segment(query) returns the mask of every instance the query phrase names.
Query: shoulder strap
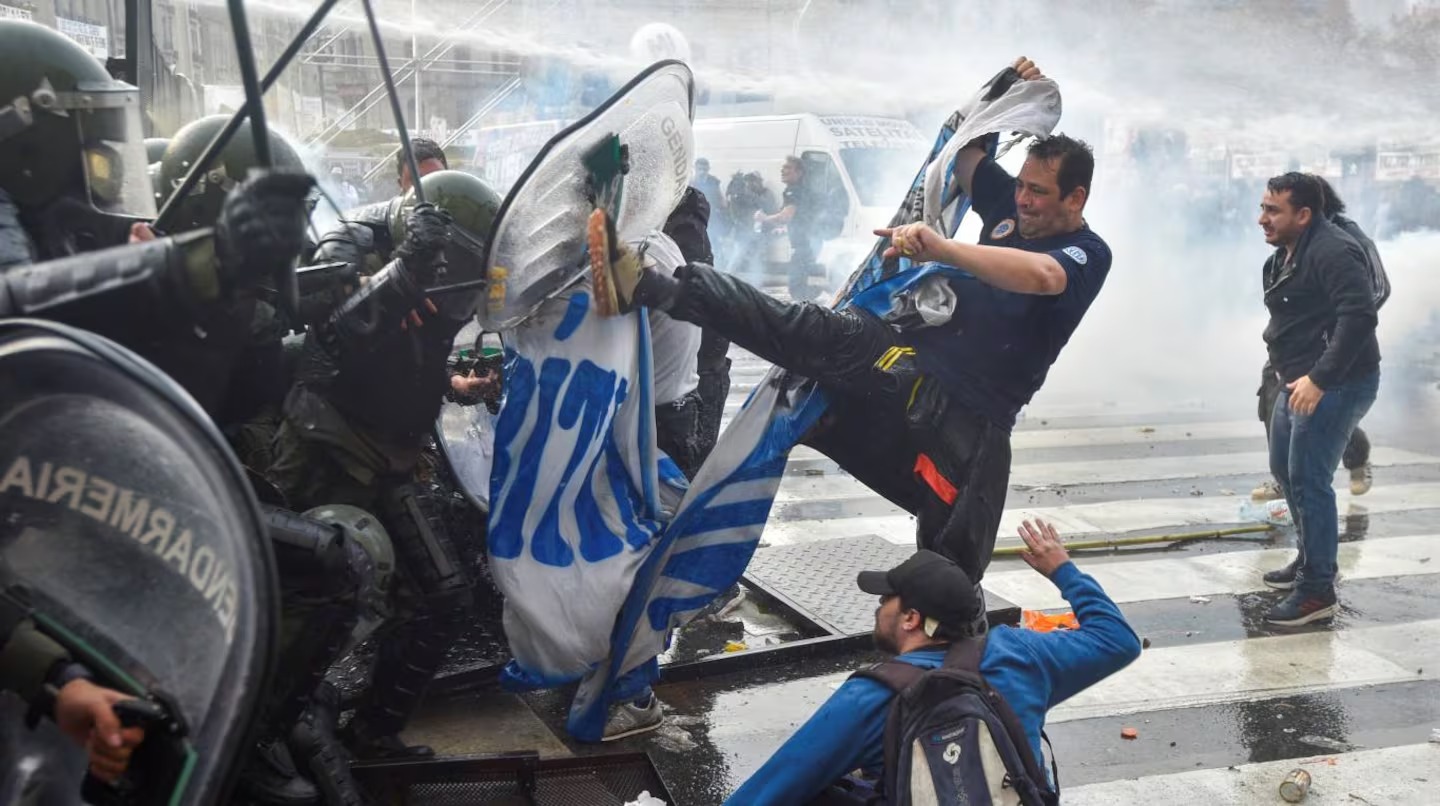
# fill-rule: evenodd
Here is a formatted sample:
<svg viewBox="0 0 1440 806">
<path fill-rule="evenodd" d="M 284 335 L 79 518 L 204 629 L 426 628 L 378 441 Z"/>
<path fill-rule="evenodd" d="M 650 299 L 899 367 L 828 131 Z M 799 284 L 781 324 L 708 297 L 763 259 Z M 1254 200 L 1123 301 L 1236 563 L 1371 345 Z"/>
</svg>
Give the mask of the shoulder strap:
<svg viewBox="0 0 1440 806">
<path fill-rule="evenodd" d="M 891 795 L 895 772 L 899 761 L 901 718 L 900 695 L 916 684 L 929 670 L 899 660 L 891 659 L 856 672 L 851 676 L 875 680 L 888 687 L 894 694 L 888 709 L 883 739 L 883 764 L 881 789 L 887 796 Z"/>
<path fill-rule="evenodd" d="M 909 663 L 902 661 L 891 659 L 853 673 L 851 677 L 855 677 L 876 680 L 889 688 L 898 695 L 917 683 L 927 670 Z"/>
<path fill-rule="evenodd" d="M 947 652 L 942 665 L 946 668 L 950 668 L 970 672 L 978 676 L 987 641 L 987 633 L 977 636 L 972 636 L 953 642 Z"/>
<path fill-rule="evenodd" d="M 1058 778 L 1058 768 L 1054 751 L 1053 746 L 1044 730 L 1042 728 L 1041 733 L 1042 740 L 1049 751 L 1050 759 L 1051 783 L 1051 789 L 1055 797 L 1054 802 L 1058 804 L 1058 798 L 1060 790 L 1060 786 Z"/>
</svg>

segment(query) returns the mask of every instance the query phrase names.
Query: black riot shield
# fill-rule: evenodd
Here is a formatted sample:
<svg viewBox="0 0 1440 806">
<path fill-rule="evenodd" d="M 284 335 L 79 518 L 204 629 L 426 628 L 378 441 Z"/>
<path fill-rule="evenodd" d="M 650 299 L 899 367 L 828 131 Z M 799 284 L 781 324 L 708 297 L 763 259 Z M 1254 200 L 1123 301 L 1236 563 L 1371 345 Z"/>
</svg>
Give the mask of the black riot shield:
<svg viewBox="0 0 1440 806">
<path fill-rule="evenodd" d="M 153 366 L 105 338 L 48 322 L 11 320 L 0 322 L 0 533 L 0 585 L 7 596 L 28 606 L 35 625 L 91 671 L 97 683 L 150 700 L 155 720 L 119 788 L 99 791 L 100 801 L 183 804 L 221 802 L 266 682 L 272 659 L 278 597 L 273 562 L 257 506 L 240 466 L 198 405 Z M 33 728 L 7 723 L 0 730 L 0 795 L 17 792 L 48 776 L 53 791 L 39 802 L 80 802 L 84 754 L 43 719 Z M 85 798 L 97 801 L 91 780 Z M 36 777 L 36 764 L 53 772 Z"/>
<path fill-rule="evenodd" d="M 626 180 L 614 217 L 620 241 L 636 241 L 659 229 L 681 199 L 690 179 L 693 162 L 694 81 L 689 67 L 677 61 L 661 61 L 649 67 L 591 113 L 557 134 L 546 144 L 509 191 L 496 217 L 488 250 L 489 303 L 478 312 L 482 325 L 491 332 L 514 328 L 545 301 L 567 287 L 585 271 L 586 221 L 598 202 L 586 156 L 604 141 L 617 136 L 625 157 Z"/>
</svg>

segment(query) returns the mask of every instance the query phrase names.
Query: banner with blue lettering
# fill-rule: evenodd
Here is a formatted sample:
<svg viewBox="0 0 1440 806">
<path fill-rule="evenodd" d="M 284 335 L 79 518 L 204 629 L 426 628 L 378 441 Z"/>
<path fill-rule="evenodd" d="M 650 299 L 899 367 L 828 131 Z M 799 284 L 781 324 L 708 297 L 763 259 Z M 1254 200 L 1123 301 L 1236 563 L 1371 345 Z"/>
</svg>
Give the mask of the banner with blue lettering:
<svg viewBox="0 0 1440 806">
<path fill-rule="evenodd" d="M 649 329 L 642 314 L 602 320 L 592 309 L 584 284 L 543 306 L 536 316 L 507 334 L 506 397 L 497 423 L 489 541 L 492 571 L 506 599 L 505 628 L 515 660 L 506 671 L 511 686 L 550 686 L 581 680 L 567 727 L 578 740 L 599 740 L 610 704 L 635 696 L 659 675 L 655 660 L 672 633 L 739 578 L 758 544 L 791 449 L 826 410 L 826 394 L 811 382 L 772 368 L 730 425 L 689 487 L 671 462 L 656 450 Z M 1059 95 L 1052 81 L 1021 82 L 989 101 L 984 88 L 942 128 L 894 222 L 928 220 L 952 236 L 969 204 L 952 177 L 958 146 L 991 132 L 1047 135 L 1059 118 Z M 906 303 L 925 278 L 954 268 L 880 260 L 887 241 L 880 241 L 852 278 L 837 305 L 858 305 L 882 317 Z"/>
</svg>

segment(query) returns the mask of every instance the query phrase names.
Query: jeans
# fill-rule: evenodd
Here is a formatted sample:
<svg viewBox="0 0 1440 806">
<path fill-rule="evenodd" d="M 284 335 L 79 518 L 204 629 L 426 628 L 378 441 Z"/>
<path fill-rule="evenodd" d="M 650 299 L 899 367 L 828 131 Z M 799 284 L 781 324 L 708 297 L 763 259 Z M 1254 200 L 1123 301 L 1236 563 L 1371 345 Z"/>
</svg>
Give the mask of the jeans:
<svg viewBox="0 0 1440 806">
<path fill-rule="evenodd" d="M 1351 380 L 1326 391 L 1314 412 L 1308 415 L 1291 412 L 1288 394 L 1277 395 L 1271 422 L 1270 459 L 1271 470 L 1281 487 L 1298 530 L 1301 566 L 1298 589 L 1305 593 L 1321 593 L 1333 587 L 1337 569 L 1338 529 L 1333 477 L 1352 432 L 1376 398 L 1380 378 L 1377 372 L 1366 377 Z"/>
<path fill-rule="evenodd" d="M 1277 398 L 1284 389 L 1284 385 L 1267 364 L 1262 375 L 1261 387 L 1258 392 L 1259 402 L 1259 418 L 1265 425 L 1268 443 L 1270 437 L 1271 421 Z M 1364 467 L 1370 460 L 1371 444 L 1365 431 L 1358 424 L 1354 429 L 1342 455 L 1342 464 L 1348 471 Z"/>
</svg>

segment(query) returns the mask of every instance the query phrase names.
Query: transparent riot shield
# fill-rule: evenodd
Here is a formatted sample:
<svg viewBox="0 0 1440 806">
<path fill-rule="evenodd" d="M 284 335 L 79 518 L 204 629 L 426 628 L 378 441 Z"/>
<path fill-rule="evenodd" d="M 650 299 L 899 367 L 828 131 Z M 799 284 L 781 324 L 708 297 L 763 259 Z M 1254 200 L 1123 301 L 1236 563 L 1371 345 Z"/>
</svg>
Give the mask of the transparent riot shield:
<svg viewBox="0 0 1440 806">
<path fill-rule="evenodd" d="M 36 627 L 89 669 L 97 683 L 149 700 L 156 719 L 113 802 L 186 804 L 220 802 L 264 686 L 271 659 L 277 598 L 273 562 L 253 495 L 237 462 L 198 405 L 153 366 L 104 338 L 50 323 L 14 319 L 0 323 L 0 534 L 0 587 L 8 599 L 25 604 Z M 84 753 L 59 734 L 42 719 L 33 729 L 8 723 L 0 731 L 9 740 L 0 747 L 0 794 L 23 791 L 40 771 L 63 796 L 48 795 L 44 802 L 80 802 Z"/>
<path fill-rule="evenodd" d="M 484 404 L 464 406 L 448 401 L 442 407 L 436 426 L 437 442 L 466 499 L 481 512 L 488 513 L 490 476 L 494 455 L 494 417 Z"/>
<path fill-rule="evenodd" d="M 634 241 L 661 227 L 682 196 L 690 178 L 693 161 L 694 82 L 689 68 L 680 62 L 663 61 L 649 67 L 599 107 L 549 140 L 510 190 L 497 216 L 488 254 L 489 304 L 479 312 L 484 326 L 491 331 L 511 329 L 543 302 L 570 285 L 584 270 L 586 219 L 596 205 L 596 192 L 584 158 L 610 137 L 618 137 L 626 159 L 624 190 L 614 217 L 620 241 Z"/>
</svg>

